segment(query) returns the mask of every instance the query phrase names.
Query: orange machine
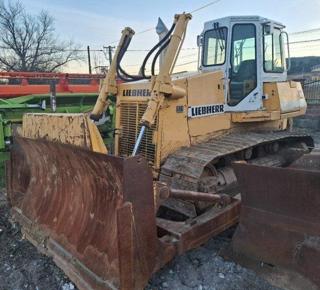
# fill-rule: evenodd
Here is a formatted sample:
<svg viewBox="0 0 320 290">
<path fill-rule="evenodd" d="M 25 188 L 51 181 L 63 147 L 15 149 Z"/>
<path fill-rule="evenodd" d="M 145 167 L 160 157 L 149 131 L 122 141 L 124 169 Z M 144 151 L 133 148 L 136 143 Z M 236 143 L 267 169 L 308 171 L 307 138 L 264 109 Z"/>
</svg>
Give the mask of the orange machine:
<svg viewBox="0 0 320 290">
<path fill-rule="evenodd" d="M 46 94 L 50 93 L 50 85 L 55 84 L 57 93 L 98 93 L 99 89 L 99 81 L 105 76 L 102 74 L 80 74 L 74 73 L 70 74 L 66 73 L 54 73 L 32 72 L 0 72 L 0 98 L 9 98 L 34 94 Z"/>
</svg>

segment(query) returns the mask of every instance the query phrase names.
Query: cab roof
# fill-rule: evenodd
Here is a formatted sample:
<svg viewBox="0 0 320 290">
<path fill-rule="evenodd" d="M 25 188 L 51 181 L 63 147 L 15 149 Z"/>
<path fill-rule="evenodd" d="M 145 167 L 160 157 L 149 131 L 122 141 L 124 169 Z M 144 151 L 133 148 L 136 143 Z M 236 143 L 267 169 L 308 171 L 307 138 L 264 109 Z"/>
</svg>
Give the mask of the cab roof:
<svg viewBox="0 0 320 290">
<path fill-rule="evenodd" d="M 208 28 L 212 28 L 214 23 L 218 23 L 221 25 L 227 25 L 231 23 L 232 22 L 254 22 L 264 24 L 270 23 L 281 28 L 285 28 L 285 25 L 277 21 L 256 15 L 244 15 L 242 16 L 229 16 L 205 22 L 204 25 L 205 29 Z"/>
</svg>

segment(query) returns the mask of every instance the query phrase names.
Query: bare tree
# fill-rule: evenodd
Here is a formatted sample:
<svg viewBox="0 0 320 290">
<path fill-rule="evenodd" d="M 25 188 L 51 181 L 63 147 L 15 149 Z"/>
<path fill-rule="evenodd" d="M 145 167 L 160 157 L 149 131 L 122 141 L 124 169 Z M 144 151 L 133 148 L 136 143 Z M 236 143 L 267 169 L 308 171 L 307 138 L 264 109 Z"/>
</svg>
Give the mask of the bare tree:
<svg viewBox="0 0 320 290">
<path fill-rule="evenodd" d="M 72 60 L 80 60 L 76 48 L 72 41 L 61 41 L 55 36 L 54 22 L 53 18 L 45 11 L 40 12 L 40 14 L 35 16 L 26 13 L 24 6 L 19 1 L 15 2 L 11 1 L 7 4 L 2 0 L 0 0 L 0 69 L 8 71 L 45 71 L 50 72 L 57 71 Z"/>
</svg>

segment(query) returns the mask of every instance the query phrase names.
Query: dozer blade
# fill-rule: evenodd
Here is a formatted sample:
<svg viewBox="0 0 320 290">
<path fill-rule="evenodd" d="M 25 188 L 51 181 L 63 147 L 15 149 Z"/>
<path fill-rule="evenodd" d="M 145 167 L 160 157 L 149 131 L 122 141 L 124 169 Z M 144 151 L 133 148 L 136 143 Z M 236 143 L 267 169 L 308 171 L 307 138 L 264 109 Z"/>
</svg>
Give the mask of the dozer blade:
<svg viewBox="0 0 320 290">
<path fill-rule="evenodd" d="M 152 176 L 145 161 L 139 157 L 125 159 L 95 152 L 71 145 L 55 143 L 47 140 L 36 140 L 19 137 L 15 139 L 11 154 L 11 159 L 7 167 L 7 184 L 8 196 L 14 217 L 21 223 L 24 235 L 43 252 L 51 256 L 80 289 L 90 290 L 121 289 L 143 289 L 154 269 L 157 250 L 157 239 L 153 191 Z"/>
<path fill-rule="evenodd" d="M 234 168 L 239 182 L 242 195 L 242 205 L 239 225 L 233 238 L 232 246 L 235 253 L 240 257 L 264 262 L 299 273 L 310 281 L 320 289 L 320 180 L 320 153 L 305 155 L 289 168 L 279 168 L 258 166 L 240 163 L 235 163 Z"/>
<path fill-rule="evenodd" d="M 107 149 L 103 142 L 103 140 L 96 125 L 90 120 L 88 115 L 82 113 L 78 114 L 50 113 L 46 113 L 42 114 L 38 113 L 30 113 L 24 114 L 22 126 L 19 131 L 20 136 L 37 140 L 39 139 L 51 141 L 65 144 L 69 144 L 89 149 L 89 150 L 100 153 L 107 153 Z"/>
<path fill-rule="evenodd" d="M 153 181 L 151 171 L 145 159 L 139 156 L 127 158 L 114 157 L 106 154 L 107 150 L 96 126 L 83 114 L 26 114 L 24 118 L 20 137 L 14 139 L 10 160 L 7 165 L 7 192 L 14 219 L 21 224 L 23 235 L 43 253 L 52 257 L 55 262 L 81 290 L 102 290 L 113 289 L 130 290 L 143 289 L 151 276 L 175 256 L 205 243 L 208 239 L 238 222 L 240 207 L 240 199 L 217 194 L 210 195 L 192 191 L 173 191 L 165 184 Z M 171 195 L 183 198 L 200 199 L 210 199 L 214 206 L 200 215 L 180 220 L 157 216 L 157 209 Z"/>
</svg>

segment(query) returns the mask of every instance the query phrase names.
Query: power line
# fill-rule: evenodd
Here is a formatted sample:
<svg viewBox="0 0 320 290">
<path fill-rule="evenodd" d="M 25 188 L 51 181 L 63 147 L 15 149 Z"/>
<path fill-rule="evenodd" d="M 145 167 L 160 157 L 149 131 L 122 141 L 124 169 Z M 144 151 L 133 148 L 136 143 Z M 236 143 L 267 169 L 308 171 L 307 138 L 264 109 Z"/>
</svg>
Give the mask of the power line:
<svg viewBox="0 0 320 290">
<path fill-rule="evenodd" d="M 190 12 L 192 14 L 197 12 L 210 6 L 222 1 L 223 0 L 214 0 L 216 1 L 212 1 L 194 10 Z M 134 34 L 137 35 L 141 34 L 154 30 L 155 28 L 156 27 L 151 27 L 151 28 L 146 29 L 136 33 Z M 109 45 L 111 44 L 118 43 L 120 39 L 109 43 Z"/>
<path fill-rule="evenodd" d="M 130 49 L 126 50 L 126 52 L 148 52 L 151 50 L 147 49 Z"/>
<path fill-rule="evenodd" d="M 320 44 L 316 44 L 318 45 L 311 45 L 299 47 L 292 47 L 289 49 L 293 51 L 297 50 L 312 49 L 318 49 L 320 46 Z"/>
<path fill-rule="evenodd" d="M 290 33 L 290 35 L 296 35 L 301 34 L 308 33 L 312 32 L 311 33 L 319 31 L 320 33 L 320 28 L 316 28 L 312 29 L 303 31 L 301 31 Z"/>
<path fill-rule="evenodd" d="M 316 42 L 320 41 L 320 37 L 319 39 L 315 39 L 307 40 L 297 41 L 291 42 L 288 44 L 292 44 L 305 43 Z"/>
<path fill-rule="evenodd" d="M 73 52 L 71 51 L 78 52 L 87 52 L 87 49 L 57 49 L 58 52 Z M 126 51 L 131 52 L 148 52 L 151 50 L 147 49 L 129 49 Z M 90 51 L 93 52 L 104 52 L 104 50 L 102 49 L 91 49 L 90 47 Z M 180 49 L 182 50 L 194 50 L 198 48 L 196 47 L 189 47 L 185 48 Z M 38 50 L 49 50 L 55 48 L 53 47 L 43 47 Z M 0 49 L 11 50 L 12 50 L 12 48 L 5 46 L 0 46 Z M 29 49 L 28 50 L 34 51 L 37 49 Z"/>
<path fill-rule="evenodd" d="M 222 1 L 223 0 L 216 0 L 211 2 L 210 2 L 190 12 L 192 14 L 196 13 L 197 12 L 210 6 Z"/>
<path fill-rule="evenodd" d="M 223 0 L 216 0 L 194 10 L 190 12 L 192 14 L 208 7 L 212 5 L 222 1 Z M 290 33 L 290 35 L 295 35 L 304 33 L 320 31 L 320 28 L 314 28 L 316 29 L 304 30 L 306 31 L 301 31 Z M 134 34 L 137 35 L 144 34 L 144 33 L 155 30 L 155 27 L 151 27 L 151 28 L 146 29 L 138 32 Z M 106 46 L 108 46 L 111 44 L 118 43 L 120 39 L 109 43 L 110 44 Z M 148 50 L 135 50 L 138 51 L 150 51 Z M 136 51 L 134 50 L 126 50 L 129 51 Z"/>
<path fill-rule="evenodd" d="M 181 50 L 194 50 L 199 48 L 197 47 L 191 47 L 187 48 L 181 48 Z"/>
<path fill-rule="evenodd" d="M 151 27 L 151 28 L 146 29 L 135 33 L 135 35 L 143 34 L 144 33 L 155 30 L 155 27 Z M 108 43 L 110 44 L 106 46 L 109 46 L 112 44 L 117 43 L 121 40 L 119 39 L 115 41 Z"/>
<path fill-rule="evenodd" d="M 55 49 L 56 52 L 87 52 L 87 49 L 61 49 L 54 47 L 42 47 L 38 49 L 34 48 L 35 49 L 30 48 L 27 50 L 34 51 L 38 50 L 42 51 L 46 50 L 51 51 L 49 50 Z M 9 50 L 13 50 L 12 48 L 5 46 L 0 46 L 0 49 Z M 103 49 L 90 49 L 91 52 L 103 52 Z"/>
<path fill-rule="evenodd" d="M 316 38 L 318 39 L 303 40 L 290 42 L 289 44 L 309 43 L 316 42 L 320 42 L 320 38 Z M 74 51 L 75 52 L 86 52 L 87 54 L 87 49 L 62 49 L 56 52 L 70 52 Z M 148 52 L 151 50 L 147 49 L 128 49 L 127 52 Z M 184 47 L 186 48 L 181 48 L 182 51 L 195 50 L 199 49 L 197 48 L 199 47 Z M 97 49 L 90 49 L 90 52 L 104 52 L 104 50 L 103 49 L 99 49 L 95 48 Z M 55 48 L 53 47 L 43 47 L 38 50 L 49 50 Z M 4 46 L 0 46 L 0 49 L 11 50 L 12 50 L 12 48 Z M 28 49 L 34 51 L 37 49 Z M 189 56 L 197 54 L 195 53 L 191 54 Z M 184 58 L 188 56 L 182 56 Z"/>
<path fill-rule="evenodd" d="M 175 65 L 176 67 L 183 66 L 190 64 L 196 63 L 199 61 L 195 60 L 192 60 L 194 61 L 182 62 L 184 63 L 179 63 Z M 308 49 L 313 48 L 314 50 L 314 47 L 318 47 L 320 45 L 315 45 L 317 46 L 308 47 L 308 46 L 302 48 L 301 46 L 299 49 Z M 180 57 L 180 59 L 183 58 L 191 57 L 197 54 L 190 54 L 188 55 L 187 55 Z M 138 64 L 130 64 L 126 66 L 138 67 L 141 66 Z M 294 43 L 300 43 L 309 42 L 307 41 L 301 41 L 297 42 L 291 42 Z M 313 39 L 315 40 L 310 40 L 314 42 L 316 41 L 320 41 L 320 39 Z M 293 50 L 295 50 L 294 48 Z"/>
<path fill-rule="evenodd" d="M 191 58 L 198 55 L 197 53 L 194 53 L 186 55 L 182 56 L 179 56 L 178 60 L 179 59 Z M 140 64 L 136 63 L 138 64 L 125 64 L 126 67 L 139 67 L 142 65 Z"/>
<path fill-rule="evenodd" d="M 155 30 L 155 27 L 151 27 L 153 28 L 146 29 L 142 31 L 135 33 L 137 35 L 145 33 L 150 31 Z"/>
<path fill-rule="evenodd" d="M 175 65 L 175 67 L 183 66 L 186 65 L 194 63 L 197 63 L 199 61 L 189 61 L 191 62 L 186 62 Z"/>
<path fill-rule="evenodd" d="M 181 57 L 179 54 L 179 59 L 182 59 L 190 57 L 196 56 L 199 54 L 197 52 L 190 54 L 186 55 L 182 55 Z"/>
<path fill-rule="evenodd" d="M 125 51 L 129 52 L 148 52 L 151 50 L 147 49 L 129 49 Z M 197 47 L 188 47 L 184 48 L 181 48 L 181 50 L 195 50 L 199 48 Z"/>
<path fill-rule="evenodd" d="M 290 42 L 289 44 L 307 43 L 312 42 L 316 42 L 320 41 L 320 38 L 316 39 L 315 39 L 296 41 Z M 148 52 L 151 50 L 147 49 L 128 49 L 127 52 Z M 184 48 L 181 48 L 181 50 L 195 50 L 199 48 L 197 47 L 188 47 Z M 64 51 L 72 51 L 83 52 L 81 51 L 87 52 L 87 50 L 85 49 L 76 49 L 74 50 L 61 50 Z M 101 49 L 90 49 L 90 51 L 97 52 L 103 52 L 103 50 Z M 0 47 L 0 48 L 9 49 L 11 48 L 5 47 Z M 48 48 L 43 48 L 46 49 L 50 49 Z M 218 0 L 221 1 L 223 0 Z M 320 32 L 320 29 L 319 30 Z"/>
</svg>

